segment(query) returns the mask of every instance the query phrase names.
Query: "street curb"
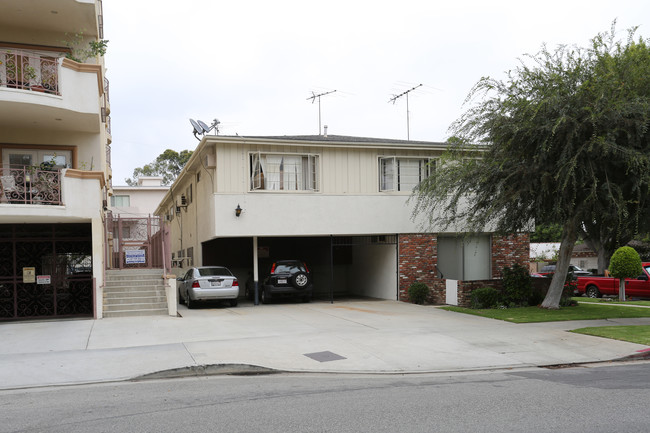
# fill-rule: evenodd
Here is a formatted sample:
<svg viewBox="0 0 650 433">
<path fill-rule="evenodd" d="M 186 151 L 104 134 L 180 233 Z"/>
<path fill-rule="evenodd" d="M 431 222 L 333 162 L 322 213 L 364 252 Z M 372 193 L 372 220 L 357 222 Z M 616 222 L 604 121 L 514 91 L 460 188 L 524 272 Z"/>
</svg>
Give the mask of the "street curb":
<svg viewBox="0 0 650 433">
<path fill-rule="evenodd" d="M 213 364 L 206 365 L 183 367 L 146 374 L 130 379 L 132 381 L 175 378 L 194 377 L 217 375 L 236 375 L 240 376 L 257 375 L 265 375 L 287 373 L 284 371 L 255 365 L 243 364 Z"/>
</svg>

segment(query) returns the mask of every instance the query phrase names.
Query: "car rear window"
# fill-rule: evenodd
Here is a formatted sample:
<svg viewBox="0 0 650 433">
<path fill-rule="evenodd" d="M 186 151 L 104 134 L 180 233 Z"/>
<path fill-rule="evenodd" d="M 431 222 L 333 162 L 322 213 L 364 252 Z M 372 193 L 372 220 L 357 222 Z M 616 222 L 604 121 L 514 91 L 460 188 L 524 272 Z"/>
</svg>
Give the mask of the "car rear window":
<svg viewBox="0 0 650 433">
<path fill-rule="evenodd" d="M 278 263 L 275 268 L 274 273 L 278 274 L 279 273 L 289 273 L 302 272 L 306 272 L 305 267 L 300 263 L 296 262 L 294 263 Z"/>
<path fill-rule="evenodd" d="M 198 269 L 199 275 L 202 276 L 232 276 L 232 274 L 227 268 L 223 267 L 211 267 L 209 268 L 204 268 Z"/>
</svg>

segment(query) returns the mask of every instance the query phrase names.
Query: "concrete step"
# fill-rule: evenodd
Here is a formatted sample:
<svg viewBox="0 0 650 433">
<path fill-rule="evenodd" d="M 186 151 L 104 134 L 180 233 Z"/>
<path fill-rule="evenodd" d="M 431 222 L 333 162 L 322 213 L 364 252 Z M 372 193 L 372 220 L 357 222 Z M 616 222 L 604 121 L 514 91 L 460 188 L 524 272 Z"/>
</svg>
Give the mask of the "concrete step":
<svg viewBox="0 0 650 433">
<path fill-rule="evenodd" d="M 103 310 L 103 317 L 118 317 L 152 315 L 168 315 L 166 291 L 162 270 L 140 269 L 124 269 L 122 270 L 107 270 L 103 296 L 104 303 Z"/>
<path fill-rule="evenodd" d="M 159 289 L 157 290 L 152 289 L 148 290 L 144 290 L 130 291 L 126 290 L 114 291 L 104 291 L 104 299 L 127 298 L 164 297 L 162 298 L 166 297 L 166 293 L 164 289 Z"/>
<path fill-rule="evenodd" d="M 134 296 L 126 297 L 104 297 L 104 305 L 107 306 L 133 304 L 162 303 L 166 304 L 167 300 L 164 294 L 160 296 L 150 296 L 138 297 Z"/>
<path fill-rule="evenodd" d="M 131 280 L 125 279 L 123 280 L 106 280 L 105 287 L 111 288 L 112 287 L 123 287 L 146 286 L 155 286 L 164 285 L 164 280 L 160 279 L 147 279 Z"/>
<path fill-rule="evenodd" d="M 104 305 L 104 312 L 125 311 L 139 311 L 150 310 L 167 309 L 167 302 L 140 302 L 138 303 L 112 304 Z"/>
<path fill-rule="evenodd" d="M 157 309 L 135 310 L 127 310 L 104 312 L 103 317 L 107 318 L 124 317 L 150 316 L 157 315 L 167 315 L 168 313 L 167 307 L 163 309 Z"/>
</svg>

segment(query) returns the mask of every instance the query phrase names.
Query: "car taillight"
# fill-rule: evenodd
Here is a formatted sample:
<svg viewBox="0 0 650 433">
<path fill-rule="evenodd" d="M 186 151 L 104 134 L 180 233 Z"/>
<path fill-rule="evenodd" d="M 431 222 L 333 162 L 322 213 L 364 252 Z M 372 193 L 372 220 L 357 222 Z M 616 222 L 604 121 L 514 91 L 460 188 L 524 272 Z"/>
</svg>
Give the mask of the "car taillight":
<svg viewBox="0 0 650 433">
<path fill-rule="evenodd" d="M 306 263 L 303 262 L 303 266 L 304 266 L 306 272 L 309 273 L 309 270 L 306 264 Z"/>
<path fill-rule="evenodd" d="M 194 281 L 192 284 L 192 288 L 200 288 L 200 285 L 198 281 Z"/>
<path fill-rule="evenodd" d="M 270 273 L 271 274 L 275 273 L 274 272 L 276 267 L 276 263 L 273 263 Z"/>
<path fill-rule="evenodd" d="M 235 279 L 233 282 L 232 286 L 239 286 L 238 280 Z"/>
</svg>

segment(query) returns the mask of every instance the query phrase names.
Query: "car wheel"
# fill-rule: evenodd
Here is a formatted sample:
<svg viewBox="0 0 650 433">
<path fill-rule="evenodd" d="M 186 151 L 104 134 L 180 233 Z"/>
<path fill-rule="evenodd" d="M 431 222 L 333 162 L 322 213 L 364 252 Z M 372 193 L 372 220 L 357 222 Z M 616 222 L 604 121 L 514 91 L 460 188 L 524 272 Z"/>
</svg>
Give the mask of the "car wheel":
<svg viewBox="0 0 650 433">
<path fill-rule="evenodd" d="M 185 303 L 185 301 L 183 297 L 180 288 L 178 291 L 178 303 L 181 304 Z"/>
<path fill-rule="evenodd" d="M 236 307 L 238 304 L 238 299 L 233 299 L 231 300 L 230 301 L 230 306 L 232 307 Z"/>
<path fill-rule="evenodd" d="M 189 293 L 188 294 L 185 300 L 186 305 L 188 309 L 192 309 L 195 305 L 195 302 L 191 300 Z"/>
<path fill-rule="evenodd" d="M 268 295 L 267 296 L 267 291 L 264 289 L 262 289 L 260 293 L 261 300 L 262 304 L 268 304 L 270 301 L 270 299 Z"/>
<path fill-rule="evenodd" d="M 586 291 L 587 297 L 592 298 L 599 298 L 602 296 L 601 295 L 597 287 L 592 285 L 591 285 L 587 287 Z"/>
<path fill-rule="evenodd" d="M 309 279 L 306 273 L 302 272 L 299 272 L 292 276 L 291 282 L 292 280 L 292 285 L 297 289 L 304 289 L 307 285 L 309 283 Z"/>
</svg>

